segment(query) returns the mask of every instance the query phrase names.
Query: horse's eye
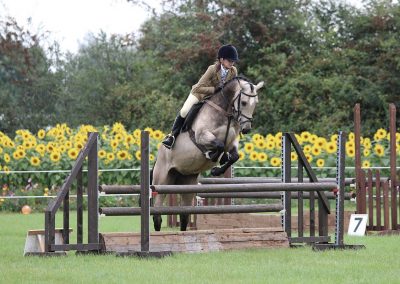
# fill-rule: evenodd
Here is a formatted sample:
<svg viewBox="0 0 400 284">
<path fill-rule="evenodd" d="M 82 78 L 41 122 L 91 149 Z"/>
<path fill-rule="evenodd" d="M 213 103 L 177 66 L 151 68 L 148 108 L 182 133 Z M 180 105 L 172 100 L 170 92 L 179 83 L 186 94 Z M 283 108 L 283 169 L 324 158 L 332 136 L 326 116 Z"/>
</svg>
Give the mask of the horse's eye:
<svg viewBox="0 0 400 284">
<path fill-rule="evenodd" d="M 241 104 L 244 108 L 247 104 L 247 102 L 243 101 L 242 100 Z"/>
</svg>

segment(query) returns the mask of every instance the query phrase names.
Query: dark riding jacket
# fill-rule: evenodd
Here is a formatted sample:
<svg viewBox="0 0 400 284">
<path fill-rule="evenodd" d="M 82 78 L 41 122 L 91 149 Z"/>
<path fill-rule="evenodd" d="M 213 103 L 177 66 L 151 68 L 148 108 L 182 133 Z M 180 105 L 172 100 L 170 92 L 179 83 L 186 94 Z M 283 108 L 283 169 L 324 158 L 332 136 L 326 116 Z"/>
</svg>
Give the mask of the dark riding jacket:
<svg viewBox="0 0 400 284">
<path fill-rule="evenodd" d="M 225 82 L 222 82 L 221 75 L 221 66 L 219 62 L 218 62 L 213 65 L 209 66 L 207 70 L 200 79 L 198 83 L 192 86 L 191 94 L 195 95 L 201 101 L 205 96 L 214 94 L 215 90 L 219 85 L 228 81 L 237 76 L 237 71 L 236 67 L 232 66 L 228 71 L 228 73 L 226 77 Z"/>
</svg>

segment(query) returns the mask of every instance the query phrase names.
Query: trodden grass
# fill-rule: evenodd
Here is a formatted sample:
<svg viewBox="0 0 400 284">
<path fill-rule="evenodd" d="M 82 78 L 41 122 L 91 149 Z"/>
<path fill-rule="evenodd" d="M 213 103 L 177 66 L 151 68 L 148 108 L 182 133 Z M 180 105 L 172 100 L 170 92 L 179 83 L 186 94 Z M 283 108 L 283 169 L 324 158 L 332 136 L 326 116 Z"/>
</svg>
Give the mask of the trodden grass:
<svg viewBox="0 0 400 284">
<path fill-rule="evenodd" d="M 0 283 L 325 283 L 400 283 L 400 236 L 386 236 L 346 237 L 346 244 L 364 244 L 367 248 L 363 250 L 313 252 L 310 247 L 291 249 L 268 249 L 192 254 L 178 254 L 161 259 L 151 259 L 141 260 L 133 258 L 120 258 L 113 255 L 95 255 L 77 256 L 71 251 L 67 257 L 50 258 L 30 257 L 22 257 L 27 230 L 44 228 L 44 214 L 34 214 L 28 215 L 0 213 Z M 104 232 L 138 230 L 139 224 L 138 218 L 128 217 L 100 217 L 100 230 Z M 70 224 L 74 231 L 71 240 L 75 239 L 75 224 Z M 75 220 L 77 215 L 72 215 L 71 219 Z M 57 226 L 62 223 L 58 219 Z"/>
</svg>

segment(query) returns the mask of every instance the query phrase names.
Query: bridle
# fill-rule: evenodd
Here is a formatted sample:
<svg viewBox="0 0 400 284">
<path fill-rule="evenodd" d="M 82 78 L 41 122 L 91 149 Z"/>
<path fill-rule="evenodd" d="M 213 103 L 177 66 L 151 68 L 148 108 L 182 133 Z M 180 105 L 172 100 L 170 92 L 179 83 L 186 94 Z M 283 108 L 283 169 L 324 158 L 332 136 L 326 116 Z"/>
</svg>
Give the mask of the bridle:
<svg viewBox="0 0 400 284">
<path fill-rule="evenodd" d="M 256 94 L 257 95 L 248 94 L 243 91 L 243 89 L 242 87 L 239 93 L 234 99 L 232 102 L 232 108 L 231 106 L 232 114 L 233 118 L 241 125 L 246 123 L 248 122 L 252 123 L 253 119 L 252 117 L 245 116 L 247 115 L 242 114 L 241 107 L 241 103 L 242 95 L 249 97 L 254 97 L 252 98 L 259 96 Z M 246 80 L 249 84 L 251 88 L 252 93 L 254 89 L 254 85 L 248 81 Z M 235 101 L 238 101 L 237 106 L 238 106 L 236 109 L 235 105 Z M 241 117 L 243 117 L 247 120 L 240 120 Z M 238 81 L 240 87 L 240 85 L 239 78 L 237 79 Z"/>
<path fill-rule="evenodd" d="M 226 145 L 227 140 L 232 119 L 237 122 L 240 126 L 248 122 L 252 122 L 254 118 L 242 114 L 241 105 L 242 95 L 249 97 L 257 97 L 258 95 L 254 95 L 245 93 L 242 88 L 240 82 L 240 78 L 248 83 L 249 83 L 252 93 L 254 90 L 254 86 L 248 79 L 238 76 L 231 80 L 236 80 L 241 88 L 239 94 L 235 96 L 235 97 L 230 103 L 225 96 L 223 90 L 224 92 L 224 86 L 230 82 L 225 83 L 221 90 L 222 94 L 221 94 L 224 99 L 228 104 L 227 110 L 225 110 L 219 106 L 212 102 L 206 99 L 206 103 L 224 114 L 228 119 L 227 129 L 225 134 L 224 145 Z M 235 105 L 236 100 L 238 102 L 236 109 Z M 243 116 L 246 120 L 240 120 Z M 241 135 L 241 129 L 240 132 Z"/>
<path fill-rule="evenodd" d="M 217 104 L 211 101 L 210 98 L 211 96 L 204 99 L 204 102 L 218 111 L 228 118 L 228 122 L 225 134 L 224 142 L 224 146 L 226 147 L 229 131 L 232 120 L 238 123 L 240 126 L 248 122 L 252 122 L 254 118 L 246 116 L 242 113 L 241 106 L 242 95 L 249 97 L 257 97 L 258 95 L 254 95 L 245 93 L 243 88 L 241 87 L 240 80 L 243 80 L 250 84 L 251 92 L 255 91 L 254 90 L 254 85 L 246 78 L 241 76 L 237 76 L 224 84 L 220 91 L 222 96 L 225 101 L 225 105 L 228 105 L 225 109 Z M 224 88 L 227 84 L 236 79 L 240 87 L 239 93 L 230 101 L 228 99 L 224 94 Z M 204 146 L 197 143 L 195 137 L 194 131 L 190 129 L 189 131 L 189 135 L 194 144 L 204 153 L 208 152 Z M 237 100 L 237 108 L 234 106 Z M 246 120 L 240 120 L 243 116 Z M 242 132 L 240 129 L 240 135 Z"/>
</svg>

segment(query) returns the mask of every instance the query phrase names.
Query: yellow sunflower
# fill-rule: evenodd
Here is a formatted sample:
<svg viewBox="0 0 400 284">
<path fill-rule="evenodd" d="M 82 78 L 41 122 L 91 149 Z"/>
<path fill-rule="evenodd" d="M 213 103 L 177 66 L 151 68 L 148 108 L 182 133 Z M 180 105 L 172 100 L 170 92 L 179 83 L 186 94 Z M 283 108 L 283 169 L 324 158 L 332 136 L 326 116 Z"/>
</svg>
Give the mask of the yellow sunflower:
<svg viewBox="0 0 400 284">
<path fill-rule="evenodd" d="M 243 160 L 245 157 L 245 153 L 243 151 L 239 150 L 238 152 L 239 156 L 239 161 Z"/>
<path fill-rule="evenodd" d="M 256 161 L 258 157 L 258 152 L 254 151 L 253 151 L 249 153 L 249 157 L 251 161 Z"/>
<path fill-rule="evenodd" d="M 296 152 L 291 152 L 291 159 L 292 161 L 296 161 L 298 158 L 298 156 Z"/>
<path fill-rule="evenodd" d="M 120 160 L 126 160 L 128 157 L 128 152 L 125 150 L 121 150 L 117 152 L 117 158 Z"/>
<path fill-rule="evenodd" d="M 123 140 L 123 135 L 121 133 L 117 133 L 114 137 L 114 141 L 115 139 L 118 143 L 119 142 Z"/>
<path fill-rule="evenodd" d="M 5 162 L 8 163 L 9 163 L 11 159 L 9 155 L 10 154 L 5 153 L 3 157 Z"/>
<path fill-rule="evenodd" d="M 319 145 L 317 146 L 321 148 L 321 149 L 325 147 L 327 143 L 326 139 L 322 137 L 318 137 L 315 143 L 317 145 Z"/>
<path fill-rule="evenodd" d="M 11 170 L 8 166 L 3 166 L 3 171 L 7 174 L 9 174 Z"/>
<path fill-rule="evenodd" d="M 275 148 L 277 149 L 281 149 L 282 147 L 282 140 L 281 139 L 277 139 L 275 142 Z"/>
<path fill-rule="evenodd" d="M 321 168 L 324 167 L 325 163 L 325 160 L 323 159 L 317 159 L 316 163 L 317 167 Z"/>
<path fill-rule="evenodd" d="M 134 144 L 135 141 L 135 137 L 134 139 L 133 135 L 127 135 L 125 138 L 125 143 L 129 144 L 127 145 Z"/>
<path fill-rule="evenodd" d="M 355 148 L 353 147 L 346 147 L 346 153 L 348 157 L 354 157 L 355 155 Z"/>
<path fill-rule="evenodd" d="M 374 136 L 374 138 L 378 138 L 376 139 L 374 140 L 380 140 L 386 138 L 387 134 L 387 131 L 385 129 L 381 128 L 377 130 Z"/>
<path fill-rule="evenodd" d="M 305 153 L 305 156 L 308 162 L 311 163 L 312 159 L 313 161 L 313 156 L 311 154 L 307 153 Z"/>
<path fill-rule="evenodd" d="M 263 162 L 267 161 L 268 156 L 267 155 L 267 154 L 263 152 L 259 152 L 257 157 L 258 161 Z"/>
<path fill-rule="evenodd" d="M 110 146 L 114 149 L 116 149 L 117 148 L 119 144 L 118 140 L 114 139 L 112 141 L 111 139 Z"/>
<path fill-rule="evenodd" d="M 266 149 L 271 150 L 273 150 L 275 148 L 275 144 L 274 141 L 271 141 L 269 140 L 266 145 Z"/>
<path fill-rule="evenodd" d="M 148 127 L 147 127 L 143 130 L 148 132 L 150 137 L 153 135 L 154 130 L 152 128 Z"/>
<path fill-rule="evenodd" d="M 140 139 L 141 135 L 141 130 L 139 129 L 135 129 L 133 133 L 133 136 L 138 139 Z"/>
<path fill-rule="evenodd" d="M 281 165 L 281 159 L 278 157 L 275 157 L 271 158 L 270 162 L 273 167 L 277 167 Z"/>
<path fill-rule="evenodd" d="M 52 162 L 57 163 L 59 162 L 61 158 L 61 154 L 57 151 L 52 151 L 54 152 L 50 153 L 50 158 Z"/>
<path fill-rule="evenodd" d="M 372 140 L 368 138 L 364 138 L 364 139 L 363 143 L 362 143 L 365 148 L 371 148 L 372 146 L 371 141 Z"/>
<path fill-rule="evenodd" d="M 19 154 L 19 152 L 18 151 L 14 151 L 12 155 L 14 160 L 19 160 L 20 159 Z"/>
<path fill-rule="evenodd" d="M 31 165 L 37 167 L 35 166 L 39 166 L 41 162 L 39 157 L 33 156 L 30 158 L 30 163 Z"/>
<path fill-rule="evenodd" d="M 380 144 L 376 144 L 374 148 L 374 152 L 375 152 L 377 156 L 381 157 L 384 156 L 385 152 L 384 146 Z"/>
<path fill-rule="evenodd" d="M 115 158 L 115 157 L 114 153 L 109 152 L 108 154 L 107 152 L 107 161 L 109 161 L 109 162 L 114 160 Z"/>
<path fill-rule="evenodd" d="M 252 136 L 252 142 L 255 143 L 260 140 L 263 140 L 263 136 L 257 133 L 253 135 Z"/>
<path fill-rule="evenodd" d="M 106 154 L 107 156 L 105 149 L 104 151 L 103 149 L 99 151 L 98 154 L 99 158 L 103 159 L 106 158 Z"/>
<path fill-rule="evenodd" d="M 306 153 L 310 153 L 312 149 L 312 146 L 310 145 L 305 145 L 303 150 L 305 154 Z"/>
<path fill-rule="evenodd" d="M 137 150 L 135 154 L 135 156 L 137 160 L 141 160 L 141 151 L 139 150 Z"/>
<path fill-rule="evenodd" d="M 371 166 L 370 162 L 368 160 L 364 160 L 362 163 L 362 167 L 365 168 L 370 168 Z"/>
<path fill-rule="evenodd" d="M 311 152 L 313 156 L 319 156 L 322 152 L 321 148 L 316 144 L 315 143 L 312 147 L 312 148 Z"/>
<path fill-rule="evenodd" d="M 327 142 L 326 146 L 325 147 L 327 153 L 332 154 L 336 152 L 337 150 L 337 146 L 336 142 L 330 141 L 332 142 Z"/>
<path fill-rule="evenodd" d="M 164 135 L 165 136 L 162 131 L 158 130 L 155 130 L 153 133 L 152 138 L 157 139 L 155 140 L 159 140 L 163 139 Z"/>
<path fill-rule="evenodd" d="M 71 160 L 75 160 L 77 157 L 79 153 L 79 149 L 75 148 L 70 148 L 68 151 L 68 155 Z"/>
<path fill-rule="evenodd" d="M 364 157 L 368 157 L 370 154 L 370 149 L 366 148 L 363 150 L 363 155 Z"/>
<path fill-rule="evenodd" d="M 259 139 L 259 140 L 255 142 L 257 148 L 260 149 L 265 149 L 266 147 L 266 143 L 264 139 Z"/>
<path fill-rule="evenodd" d="M 252 143 L 245 143 L 244 147 L 244 151 L 247 153 L 251 153 L 254 149 L 254 144 Z"/>
</svg>

